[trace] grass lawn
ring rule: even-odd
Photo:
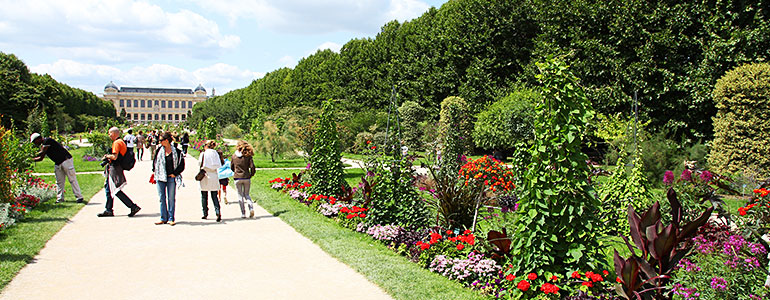
[[[302,168],[306,167],[307,163],[303,158],[296,155],[290,156],[283,158],[277,158],[274,164],[269,157],[261,154],[256,154],[253,158],[254,164],[256,168]]]
[[[381,243],[364,234],[340,227],[336,223],[286,195],[270,189],[268,181],[274,178],[287,176],[287,171],[275,170],[261,170],[255,175],[251,192],[252,198],[258,201],[261,206],[287,223],[331,255],[363,275],[370,281],[379,286],[396,299],[487,299],[475,292],[464,288],[458,283],[426,270],[398,255]],[[354,185],[360,180],[361,170],[346,170],[346,180]]]
[[[25,265],[35,257],[51,237],[59,231],[71,217],[79,211],[85,204],[75,204],[68,182],[66,186],[68,192],[65,196],[68,201],[63,203],[55,204],[53,199],[40,205],[33,210],[22,220],[6,230],[0,231],[0,291],[4,288]],[[99,174],[82,174],[77,176],[85,199],[89,199],[104,186],[104,177]],[[55,176],[41,176],[47,183],[55,183]]]
[[[81,148],[70,150],[69,151],[73,158],[74,165],[77,172],[97,171],[102,171],[105,169],[100,166],[100,161],[83,161],[83,155],[92,148],[88,147],[81,147]],[[54,165],[53,161],[46,156],[41,162],[36,162],[33,167],[33,172],[38,173],[54,173]]]

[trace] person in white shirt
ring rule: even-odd
[[[216,141],[210,140],[204,143],[205,151],[200,153],[199,161],[201,162],[200,168],[204,170],[206,175],[200,182],[202,208],[203,210],[203,215],[202,219],[207,219],[208,215],[208,197],[210,194],[217,218],[216,221],[221,222],[221,216],[219,200],[217,196],[217,193],[219,189],[218,168],[222,166],[221,158],[215,149],[216,147]]]
[[[132,129],[129,129],[123,139],[126,144],[127,149],[133,156],[134,150],[136,146],[136,138],[132,133]]]

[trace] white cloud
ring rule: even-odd
[[[30,67],[30,71],[41,74],[48,74],[58,81],[88,90],[98,94],[103,92],[104,87],[108,82],[113,81],[119,86],[161,87],[180,88],[193,88],[202,83],[210,91],[213,86],[218,90],[217,94],[222,94],[230,90],[245,87],[255,79],[263,77],[265,73],[245,70],[235,66],[222,63],[218,63],[194,70],[190,70],[165,64],[154,64],[147,66],[138,66],[123,70],[115,67],[104,65],[83,63],[75,61],[62,59],[50,64],[42,64]]]
[[[212,11],[228,17],[231,23],[235,23],[238,19],[247,19],[255,21],[259,26],[280,32],[299,33],[325,33],[337,31],[346,31],[370,34],[376,33],[382,25],[393,19],[404,21],[418,17],[431,6],[419,0],[335,0],[318,1],[306,0],[221,0],[217,1],[201,0],[193,0],[200,6],[208,11]]]
[[[282,57],[277,61],[285,67],[289,68],[293,68],[297,64],[297,60],[291,56],[287,55]]]
[[[329,49],[335,52],[339,53],[341,49],[342,45],[332,42],[325,42],[317,47],[312,53],[308,53],[310,54],[314,53],[319,50]]]
[[[240,43],[240,37],[222,33],[217,23],[189,10],[165,11],[161,7],[142,0],[114,0],[106,1],[90,0],[72,1],[50,0],[0,0],[0,40],[12,41],[16,44],[44,48],[54,53],[61,51],[72,54],[72,58],[98,63],[121,61],[132,61],[149,55],[166,54],[185,55],[193,57],[211,57],[224,50],[237,47]],[[84,52],[98,53],[98,55],[79,55]]]

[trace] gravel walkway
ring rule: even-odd
[[[391,299],[386,293],[347,266],[333,258],[279,219],[257,205],[255,219],[241,219],[238,204],[222,205],[223,222],[217,223],[211,206],[208,220],[201,220],[200,192],[193,178],[197,170],[197,160],[188,156],[186,163],[188,167],[184,175],[186,187],[177,190],[176,226],[154,225],[159,219],[159,205],[155,186],[148,183],[151,166],[149,161],[138,161],[135,169],[127,173],[129,184],[125,191],[142,209],[136,217],[127,218],[128,209],[117,199],[114,210],[117,217],[99,218],[95,215],[104,210],[104,191],[97,193],[85,207],[58,233],[53,237],[31,263],[22,270],[0,295],[0,299],[269,299]],[[237,199],[232,186],[228,194],[230,201]]]

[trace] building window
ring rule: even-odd
[[[165,104],[166,104],[165,101],[161,101],[161,108],[165,108],[166,107]]]
[[[172,114],[168,114],[168,120],[171,121],[173,120]]]
[[[173,107],[172,105],[172,101],[170,100],[168,100],[167,103],[168,108],[172,108]]]
[[[160,116],[162,117],[161,120],[165,121],[166,117],[166,115],[164,114]]]
[[[140,114],[140,118],[143,122],[144,121],[146,117],[145,114]]]
[[[154,119],[156,121],[160,120],[159,117],[158,113],[157,115],[156,113]]]
[[[192,108],[193,106],[193,102],[192,101],[188,101],[189,103],[188,104],[188,108]]]
[[[141,100],[140,103],[140,107],[144,108],[145,106],[145,100]]]
[[[147,100],[147,107],[150,108],[152,107],[152,100]]]
[[[126,100],[126,107],[131,107],[131,100]]]
[[[147,114],[147,119],[148,121],[152,121],[152,114]]]
[[[124,100],[122,99],[120,99],[120,107],[124,107]]]
[[[175,121],[179,121],[180,117],[179,119],[179,114],[176,114],[175,117]]]
[[[186,118],[186,115],[182,114],[184,115],[181,115],[181,119],[183,122]]]
[[[139,120],[139,118],[138,114],[134,114],[134,116],[133,120]]]
[[[174,102],[175,106],[174,108],[179,108],[179,101],[176,101]]]
[[[184,108],[182,109],[186,108],[186,101],[182,101],[181,104],[181,108]]]
[[[133,100],[133,107],[139,107],[138,102],[138,100]]]
[[[158,100],[155,100],[154,102],[154,106],[157,107],[158,107],[159,103],[158,104]]]

